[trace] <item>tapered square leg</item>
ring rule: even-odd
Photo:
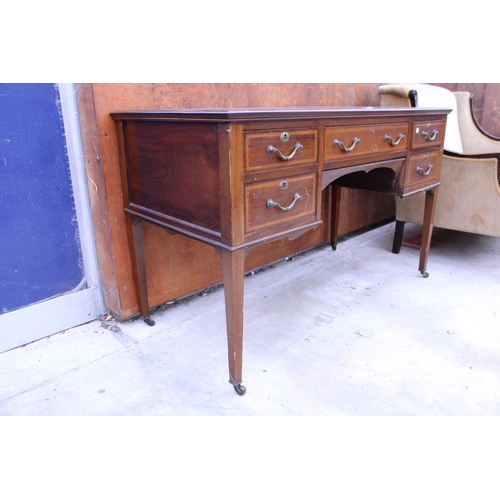
[[[436,186],[433,190],[426,191],[423,226],[422,231],[422,238],[420,254],[419,270],[424,277],[430,276],[426,269],[432,236],[433,230],[433,224],[436,205],[438,189]]]
[[[129,223],[130,227],[129,232],[129,239],[131,248],[132,266],[134,282],[138,295],[139,306],[141,318],[150,326],[154,326],[155,322],[150,317],[150,312],[147,287],[146,274],[142,220],[141,219],[130,216]]]
[[[246,388],[242,384],[243,321],[244,283],[244,270],[245,250],[241,249],[235,251],[225,250],[221,250],[221,257],[222,259],[226,316],[228,350],[229,374],[229,381],[233,386],[238,394],[242,395],[246,392]]]

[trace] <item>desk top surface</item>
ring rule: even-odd
[[[330,119],[356,117],[386,117],[420,115],[439,115],[451,113],[451,109],[443,108],[394,108],[372,107],[312,107],[302,108],[226,108],[192,109],[150,110],[137,110],[115,111],[110,113],[113,119],[118,120],[179,121],[227,122],[265,120],[302,119]]]

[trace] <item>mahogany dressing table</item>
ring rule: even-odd
[[[331,245],[336,248],[339,222],[338,195],[341,186],[357,188],[403,197],[422,191],[426,192],[425,210],[419,269],[424,277],[428,276],[427,265],[440,172],[446,117],[450,110],[433,108],[285,108],[281,109],[223,109],[155,111],[119,111],[110,113],[117,125],[124,201],[135,283],[141,316],[148,325],[155,325],[150,318],[145,268],[142,221],[153,223],[169,231],[194,238],[215,248],[222,261],[228,343],[229,381],[240,396],[247,391],[242,384],[242,366],[244,263],[246,253],[254,246],[284,237],[292,239],[322,224],[320,207],[323,189],[332,186]]]

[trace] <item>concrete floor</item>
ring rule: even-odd
[[[141,321],[95,321],[16,349],[0,354],[0,415],[133,415],[198,416],[212,415],[265,416],[311,416],[500,415],[500,266],[500,239],[436,229],[428,265],[430,277],[425,280],[417,270],[419,226],[407,225],[404,247],[398,256],[391,253],[393,223],[340,242],[336,252],[324,246],[245,278],[245,325],[243,381],[248,393],[240,398],[228,381],[224,304],[222,287],[155,312],[156,327],[148,327]]]

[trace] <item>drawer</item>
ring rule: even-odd
[[[418,148],[435,146],[439,146],[444,140],[444,131],[445,123],[444,121],[432,122],[425,121],[427,122],[418,122],[413,124],[412,131],[412,148]]]
[[[299,225],[304,223],[304,217],[311,217],[315,220],[317,195],[317,172],[310,173],[253,183],[245,185],[245,230],[246,234],[271,228],[275,226],[284,225],[288,228],[295,222]]]
[[[433,153],[413,155],[409,158],[407,173],[407,179],[406,183],[407,187],[413,187],[419,185],[433,184],[439,178],[440,158],[440,152],[433,152]]]
[[[311,163],[317,163],[318,159],[318,129],[288,129],[286,130],[259,131],[247,132],[245,134],[244,141],[245,173],[252,173],[264,170],[271,170],[279,168]]]
[[[385,153],[397,151],[405,151],[408,143],[408,135],[409,127],[407,123],[400,124],[355,126],[331,127],[325,129],[325,161],[346,159],[380,153]]]

